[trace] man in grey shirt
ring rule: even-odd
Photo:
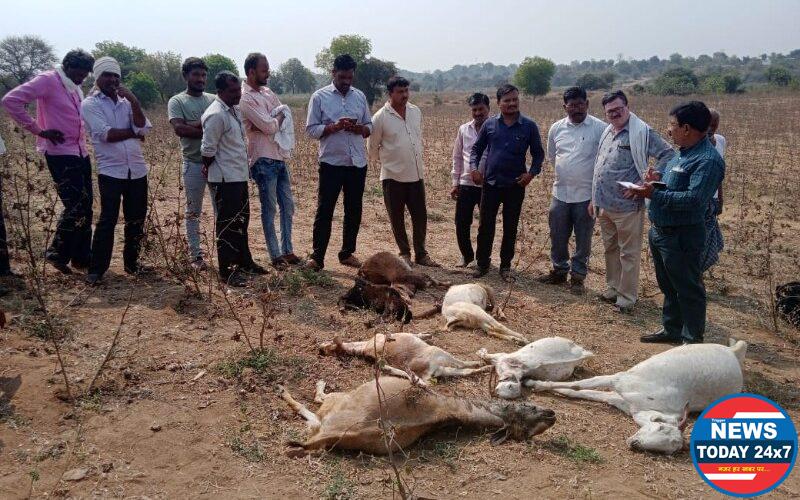
[[[200,219],[207,182],[202,172],[203,167],[200,149],[203,132],[200,120],[201,116],[214,100],[215,96],[205,92],[207,73],[207,66],[202,59],[195,57],[188,57],[182,65],[182,75],[187,84],[187,89],[171,98],[168,103],[168,119],[175,133],[180,139],[182,148],[183,162],[182,174],[186,200],[185,215],[185,225],[191,266],[197,270],[204,270],[206,266],[201,248],[200,227]]]
[[[627,97],[620,89],[604,95],[602,102],[609,124],[602,136],[596,161],[592,189],[592,202],[589,206],[590,215],[597,217],[605,250],[606,276],[606,289],[601,296],[602,300],[613,304],[618,312],[629,313],[638,299],[639,275],[645,210],[642,199],[625,198],[623,188],[618,182],[642,183],[647,173],[648,158],[656,158],[656,171],[662,171],[675,152],[661,136],[635,115],[629,111]]]
[[[215,78],[217,96],[201,117],[203,131],[201,149],[204,173],[207,177],[212,190],[217,211],[216,226],[216,240],[220,279],[229,285],[238,287],[246,285],[249,274],[266,274],[265,270],[254,262],[249,248],[248,231],[250,212],[248,186],[249,172],[244,128],[241,115],[236,106],[241,98],[241,83],[236,75],[228,71],[222,71]]]
[[[365,95],[359,90],[352,87],[356,63],[350,55],[344,54],[335,58],[332,73],[332,84],[315,91],[309,102],[306,131],[309,136],[320,141],[319,154],[319,166],[318,202],[313,228],[313,251],[306,265],[308,269],[317,270],[323,269],[325,255],[330,238],[333,215],[340,192],[343,192],[344,215],[343,220],[343,241],[338,257],[341,264],[351,267],[360,267],[361,263],[354,255],[362,214],[362,201],[368,164],[365,140],[372,131],[371,115]]]

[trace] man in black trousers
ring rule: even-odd
[[[541,170],[544,154],[538,127],[535,122],[521,114],[519,110],[519,90],[512,85],[506,84],[497,89],[497,99],[501,114],[485,120],[472,150],[470,165],[473,182],[483,187],[481,202],[476,258],[478,267],[474,277],[482,277],[488,272],[496,226],[496,217],[501,204],[503,205],[503,236],[500,255],[500,277],[506,281],[512,280],[510,268],[514,255],[518,225],[525,193],[525,188]],[[479,169],[480,161],[485,151],[487,151],[485,174],[481,174]],[[529,149],[533,159],[530,168],[526,167],[526,154]]]
[[[215,78],[217,96],[202,115],[203,135],[201,145],[203,168],[211,187],[217,211],[216,225],[217,255],[221,280],[231,286],[241,287],[246,285],[250,274],[266,274],[265,270],[254,262],[249,248],[248,231],[250,212],[248,186],[249,172],[244,127],[241,114],[236,107],[241,98],[241,83],[237,76],[228,71],[221,71]]]

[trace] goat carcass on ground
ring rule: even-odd
[[[385,335],[379,333],[369,340],[353,342],[343,342],[336,337],[333,341],[320,344],[320,353],[325,355],[342,354],[361,356],[374,360],[380,358],[386,362],[381,367],[386,373],[410,379],[409,371],[414,374],[424,383],[432,378],[463,376],[489,371],[491,367],[485,365],[480,361],[461,361],[439,347],[428,345],[424,339],[430,338],[430,334],[415,334],[399,332]]]
[[[495,389],[496,394],[500,397],[508,399],[518,398],[521,394],[521,383],[526,379],[549,381],[563,381],[571,376],[576,366],[583,360],[594,354],[569,340],[558,336],[539,339],[512,353],[501,353],[489,354],[486,349],[480,349],[477,353],[483,360],[491,364],[494,368],[498,377],[498,383]]]
[[[494,294],[491,288],[482,284],[464,284],[453,286],[449,288],[442,302],[441,313],[447,321],[445,327],[449,330],[459,327],[466,328],[480,329],[491,336],[524,344],[528,342],[527,338],[505,326],[487,312],[494,307]]]
[[[745,342],[731,340],[729,347],[717,344],[692,344],[676,347],[651,357],[624,372],[577,381],[561,382],[527,381],[526,385],[538,391],[551,390],[568,397],[608,403],[633,417],[640,429],[626,441],[632,449],[666,453],[678,452],[684,445],[682,432],[686,423],[687,413],[703,411],[712,402],[724,396],[741,392],[743,383],[742,368],[747,346]]]
[[[324,382],[318,382],[315,400],[323,404],[315,414],[298,402],[282,387],[280,396],[305,419],[312,434],[302,443],[289,443],[297,448],[292,451],[330,449],[355,450],[376,454],[381,454],[406,448],[422,436],[444,426],[458,424],[470,427],[496,430],[492,439],[497,444],[508,438],[524,440],[543,432],[552,426],[556,419],[554,412],[526,402],[491,401],[473,402],[461,398],[445,396],[414,384],[407,379],[392,377],[381,377],[377,380],[371,380],[346,393],[324,394]],[[379,400],[377,384],[381,389]]]

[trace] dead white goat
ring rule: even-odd
[[[712,402],[724,396],[741,392],[743,382],[742,368],[747,346],[745,342],[731,340],[729,347],[716,344],[691,344],[674,348],[653,356],[624,372],[577,381],[563,382],[529,381],[525,384],[537,390],[551,390],[568,397],[608,403],[633,417],[640,429],[626,441],[632,449],[672,454],[683,447],[682,432],[686,424],[687,412],[700,412]]]
[[[503,325],[488,313],[494,306],[494,294],[491,288],[482,284],[463,284],[450,287],[443,298],[441,312],[447,322],[445,328],[449,330],[458,327],[472,329],[481,329],[489,335],[500,339],[509,340],[524,344],[528,343],[527,338]],[[497,314],[502,318],[502,311]]]
[[[292,455],[302,455],[307,450],[335,449],[364,451],[368,453],[381,454],[406,448],[422,436],[443,426],[456,425],[498,430],[493,435],[493,443],[499,443],[508,438],[524,440],[543,432],[556,423],[554,411],[540,408],[529,403],[515,403],[496,400],[482,402],[472,402],[465,399],[443,395],[415,385],[407,379],[392,377],[381,377],[377,380],[371,380],[348,392],[324,394],[324,381],[318,381],[315,400],[323,404],[315,414],[298,402],[281,386],[281,397],[306,420],[312,434],[303,442],[293,442]],[[379,399],[377,385],[381,388]]]
[[[512,353],[501,353],[489,354],[486,349],[481,349],[476,353],[485,361],[493,365],[498,378],[498,383],[495,388],[495,392],[500,398],[513,399],[521,396],[521,385],[524,379],[530,379],[548,381],[563,381],[571,376],[576,366],[583,360],[594,354],[569,340],[561,337],[547,337],[535,341]]]
[[[406,378],[411,378],[409,371],[425,382],[431,378],[464,376],[489,371],[491,367],[486,366],[480,361],[463,361],[456,358],[441,348],[427,344],[424,339],[430,338],[430,334],[415,334],[399,332],[386,335],[377,333],[373,338],[363,341],[343,342],[337,337],[331,342],[322,343],[319,347],[320,353],[326,355],[343,354],[359,356],[374,360],[382,357],[386,363],[381,367],[386,373]]]

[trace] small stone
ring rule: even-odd
[[[103,473],[107,473],[111,471],[114,468],[113,463],[109,462],[107,463],[103,463],[101,466],[101,470]]]
[[[206,374],[206,370],[202,370],[194,376],[192,380],[195,381],[199,380],[202,377]]]
[[[182,368],[181,367],[178,363],[171,363],[167,365],[166,365],[165,369],[171,372],[174,372]]]
[[[87,476],[88,472],[88,468],[76,468],[68,471],[63,474],[62,479],[68,481],[79,481],[83,479]]]
[[[158,432],[162,430],[162,428],[160,424],[154,423],[150,426],[150,430],[154,432]]]

